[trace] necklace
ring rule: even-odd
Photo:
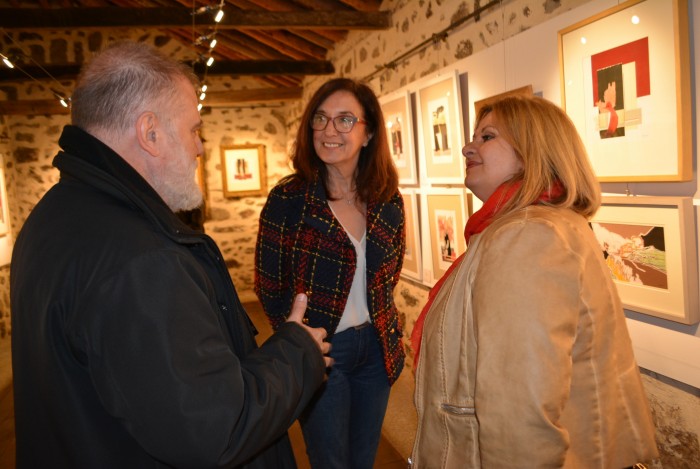
[[[345,202],[349,205],[351,205],[355,203],[356,197],[356,191],[352,190],[347,191],[349,192],[345,192],[344,196]],[[352,195],[352,197],[349,197],[348,193]]]
[[[343,195],[342,197],[345,201],[347,205],[353,205],[356,199],[356,191],[354,190],[348,189],[347,191],[343,191]],[[351,197],[349,196],[352,195]]]

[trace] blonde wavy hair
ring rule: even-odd
[[[587,218],[592,217],[600,206],[600,187],[589,161],[584,145],[573,123],[562,109],[548,100],[534,96],[508,96],[487,105],[478,111],[475,128],[487,114],[492,114],[501,135],[513,148],[523,163],[523,171],[513,177],[508,183],[523,183],[512,198],[504,204],[501,215],[533,204],[543,192],[548,192],[558,182],[565,191],[561,196],[543,204],[551,206],[571,209]]]

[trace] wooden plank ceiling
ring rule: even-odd
[[[200,77],[221,75],[254,77],[265,91],[250,94],[250,90],[216,95],[206,101],[207,106],[229,105],[233,102],[294,99],[301,96],[301,85],[305,76],[334,74],[333,64],[326,60],[328,52],[352,30],[385,30],[392,26],[390,12],[380,10],[380,0],[72,0],[0,0],[0,31],[4,38],[0,41],[1,53],[20,65],[13,70],[0,64],[0,86],[7,82],[19,82],[43,77],[63,80],[76,78],[81,63],[36,63],[34,57],[30,61],[19,40],[24,32],[124,29],[153,29],[183,44],[183,56],[177,59],[191,63]],[[39,112],[66,112],[56,108],[54,103],[34,101],[0,101],[0,114],[27,114]],[[223,4],[224,15],[218,24],[213,18]],[[215,62],[208,69],[204,63],[212,55]],[[210,41],[215,38],[218,44],[210,50]]]

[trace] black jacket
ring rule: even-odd
[[[253,327],[239,301],[220,252],[212,240],[181,223],[147,182],[127,163],[103,143],[78,128],[67,125],[59,142],[63,150],[53,160],[62,177],[34,208],[17,239],[11,265],[12,348],[18,468],[51,468],[230,467],[271,468],[296,466],[286,432],[323,380],[324,364],[317,346],[300,326],[288,322],[259,349],[255,344]]]

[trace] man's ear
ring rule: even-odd
[[[136,127],[137,139],[142,149],[153,156],[159,156],[160,150],[157,140],[162,137],[159,133],[159,128],[157,116],[152,112],[148,111],[141,114],[136,121]]]

